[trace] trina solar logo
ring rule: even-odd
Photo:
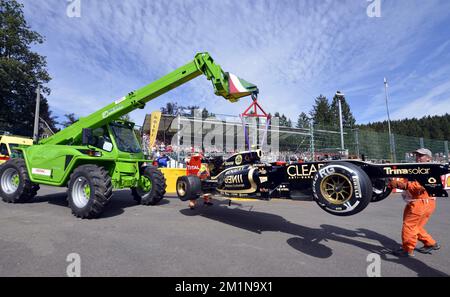
[[[393,175],[397,174],[406,175],[424,175],[429,174],[430,168],[420,168],[422,167],[415,168],[411,168],[407,169],[405,168],[399,169],[398,170],[396,166],[392,167],[384,167],[385,173],[388,175]]]

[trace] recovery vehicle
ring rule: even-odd
[[[405,178],[418,181],[432,197],[449,197],[441,181],[442,176],[450,173],[449,164],[421,163],[376,164],[355,160],[343,160],[316,162],[299,162],[291,163],[281,162],[265,163],[261,161],[262,150],[253,150],[235,154],[224,161],[222,156],[203,158],[203,166],[195,164],[189,168],[205,168],[201,173],[199,170],[187,172],[187,176],[178,177],[176,188],[178,197],[184,201],[197,199],[203,194],[219,193],[226,196],[262,199],[267,200],[274,198],[289,198],[294,190],[312,192],[313,198],[322,209],[329,213],[339,216],[348,216],[356,214],[365,209],[369,203],[381,201],[390,195],[391,189],[387,186],[390,178]]]
[[[154,205],[164,197],[166,185],[163,174],[155,167],[147,166],[139,143],[133,131],[134,123],[119,120],[120,117],[138,108],[143,108],[147,102],[203,74],[212,82],[215,94],[233,102],[244,96],[259,92],[257,87],[223,70],[208,53],[200,53],[195,56],[194,60],[146,86],[129,94],[86,117],[80,118],[77,122],[48,138],[41,140],[32,146],[19,148],[21,156],[7,161],[0,169],[0,195],[3,201],[13,203],[30,201],[36,195],[40,185],[68,187],[68,202],[73,214],[81,218],[93,218],[99,216],[112,196],[113,189],[130,188],[134,199],[144,205]]]

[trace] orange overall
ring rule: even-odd
[[[434,197],[430,197],[424,188],[416,181],[409,182],[407,181],[397,181],[393,186],[407,191],[410,197],[404,211],[402,233],[402,242],[403,250],[410,253],[415,249],[417,240],[423,242],[425,246],[432,246],[436,244],[436,242],[428,232],[424,228],[436,207],[436,202]]]

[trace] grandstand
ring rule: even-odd
[[[300,159],[306,161],[329,160],[343,158],[362,159],[378,163],[390,162],[389,134],[384,133],[355,129],[344,129],[344,135],[345,151],[340,150],[340,132],[334,128],[313,126],[304,128],[278,127],[274,118],[267,131],[267,139],[262,147],[267,161],[291,161]],[[217,115],[212,118],[191,117],[168,115],[162,115],[157,134],[156,150],[159,150],[161,145],[171,148],[170,154],[172,158],[182,162],[187,154],[194,151],[203,151],[210,154],[230,155],[248,148],[245,142],[243,123],[239,117],[226,115]],[[437,140],[394,134],[395,152],[397,162],[409,162],[414,161],[411,152],[420,147],[426,147],[432,150],[435,162],[449,162],[449,149],[448,140]],[[246,123],[249,130],[251,144],[255,145],[256,139],[261,143],[265,128],[265,123],[259,123],[257,118],[252,121]],[[146,115],[141,131],[145,151],[149,156],[156,148],[148,148],[147,142],[150,126],[150,115]]]

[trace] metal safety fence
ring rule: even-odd
[[[183,117],[173,117],[172,123],[164,130],[164,137],[158,137],[168,155],[180,163],[189,153],[202,151],[211,154],[217,154],[228,155],[263,144],[263,149],[267,161],[291,161],[302,160],[306,161],[329,160],[343,158],[356,158],[379,163],[388,162],[414,162],[411,152],[422,147],[430,149],[433,153],[434,162],[449,162],[449,141],[407,136],[393,133],[390,141],[389,132],[377,132],[365,129],[352,129],[344,128],[342,132],[338,128],[310,125],[306,127],[296,128],[281,126],[276,118],[272,119],[270,125],[257,119],[245,122],[238,117],[227,116],[223,117],[218,116],[209,118]],[[159,148],[146,148],[150,155],[160,152]],[[343,144],[341,140],[341,132],[343,136]],[[246,137],[245,133],[250,133]]]

